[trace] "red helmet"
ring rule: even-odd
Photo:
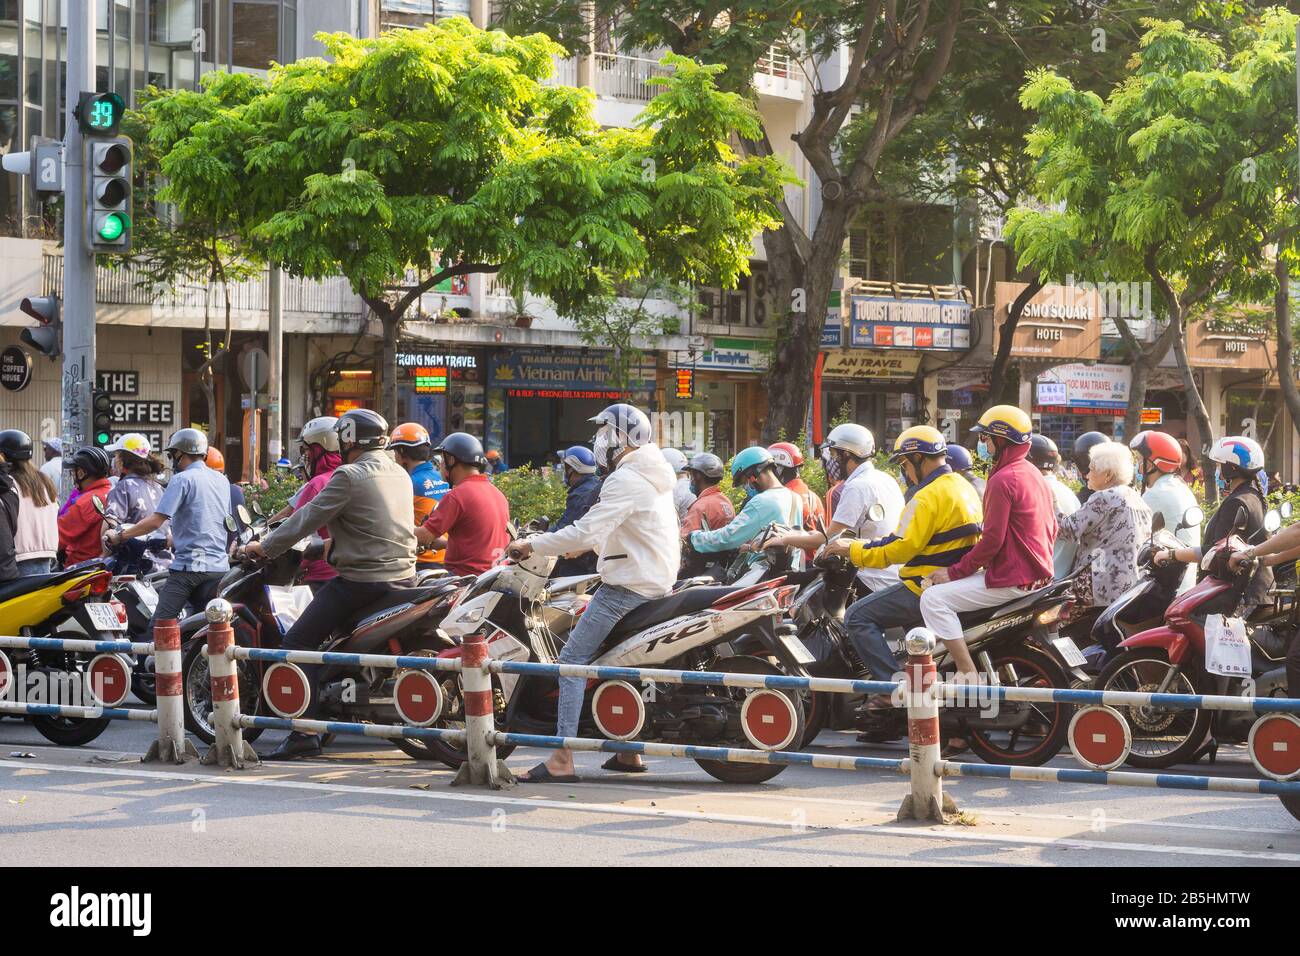
[[[778,442],[768,447],[768,452],[772,455],[773,459],[778,466],[783,468],[798,467],[803,466],[804,458],[798,447],[790,442]]]
[[[1167,473],[1176,473],[1182,465],[1183,457],[1181,448],[1177,440],[1167,433],[1156,431],[1144,431],[1133,437],[1129,447],[1144,459],[1149,460],[1157,470]]]

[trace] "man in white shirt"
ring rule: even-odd
[[[1144,502],[1154,513],[1163,516],[1163,528],[1173,533],[1185,547],[1198,547],[1201,542],[1201,524],[1184,528],[1184,517],[1190,509],[1199,507],[1195,495],[1180,476],[1183,454],[1177,439],[1166,433],[1155,431],[1142,431],[1130,443],[1130,447],[1139,457],[1138,468],[1142,481]],[[1180,595],[1196,583],[1197,565],[1193,563],[1188,565],[1178,589]]]
[[[57,491],[61,492],[62,484],[62,474],[63,468],[61,438],[53,437],[43,440],[44,464],[39,468],[40,472],[51,479]],[[60,500],[64,497],[60,494]]]
[[[678,518],[679,524],[684,521],[687,513],[696,496],[692,491],[690,477],[686,474],[687,458],[681,451],[675,448],[663,448],[660,452],[677,477],[673,490],[673,502]]]
[[[788,534],[768,540],[767,547],[818,548],[830,537],[842,531],[852,538],[871,541],[891,535],[898,526],[905,504],[897,479],[876,469],[870,460],[876,449],[873,434],[864,426],[847,423],[835,427],[826,437],[823,448],[834,460],[840,472],[846,475],[826,535],[814,531]],[[895,565],[884,569],[864,568],[858,571],[858,580],[872,593],[899,584],[899,568]],[[880,505],[875,518],[871,513],[875,505]]]

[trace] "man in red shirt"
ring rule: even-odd
[[[1028,414],[1013,406],[1001,405],[988,409],[973,430],[980,434],[980,456],[996,460],[984,492],[983,534],[980,540],[949,568],[941,568],[923,579],[920,607],[925,623],[944,643],[963,681],[972,682],[978,675],[963,635],[958,613],[1008,603],[1053,578],[1053,551],[1057,528],[1053,495],[1039,469],[1027,460],[1032,424]]]
[[[58,519],[59,547],[65,553],[64,564],[68,566],[100,557],[104,552],[102,536],[104,515],[94,506],[97,500],[103,505],[112,486],[108,479],[111,463],[107,453],[96,447],[86,447],[77,451],[72,460],[74,481],[78,492],[77,498]]]
[[[691,490],[697,496],[689,507],[680,528],[682,538],[695,530],[715,530],[725,527],[736,515],[729,499],[723,494],[718,486],[724,474],[723,462],[716,456],[710,453],[698,453],[690,459],[685,470],[691,482]]]
[[[451,574],[481,574],[503,555],[511,539],[508,531],[509,507],[507,500],[484,473],[488,465],[481,443],[469,434],[458,432],[447,435],[434,451],[442,455],[444,465],[442,473],[452,486],[426,521],[416,529],[417,544],[424,550],[446,548],[444,565]]]

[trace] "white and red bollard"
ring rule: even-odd
[[[956,804],[943,792],[941,758],[942,750],[938,699],[934,686],[937,682],[937,670],[932,657],[937,642],[933,632],[918,626],[910,631],[904,640],[909,657],[905,668],[905,692],[908,717],[909,757],[911,792],[905,797],[897,815],[898,821],[911,820],[945,823],[944,813],[957,813]]]
[[[185,737],[183,713],[183,694],[181,640],[180,622],[176,619],[155,621],[153,632],[158,739],[151,744],[146,755],[141,759],[145,762],[167,762],[181,764],[198,755],[193,743]]]
[[[229,769],[241,769],[248,763],[256,765],[260,762],[256,753],[244,739],[239,720],[240,712],[237,662],[227,654],[235,642],[231,623],[234,611],[229,602],[219,598],[209,602],[205,612],[208,623],[207,657],[210,675],[213,710],[212,722],[215,732],[215,741],[201,759],[204,765],[218,764]]]
[[[477,633],[466,637],[462,643],[461,680],[465,719],[466,745],[468,759],[459,769],[452,785],[485,785],[492,789],[503,789],[513,786],[515,778],[505,763],[497,758],[495,745],[494,696],[487,664],[489,657],[485,635]]]

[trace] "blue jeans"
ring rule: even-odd
[[[55,559],[49,558],[38,558],[18,561],[16,564],[19,577],[26,576],[53,573],[56,569]]]
[[[650,599],[623,588],[602,583],[574,627],[560,653],[558,659],[561,664],[588,664],[609,634],[625,616]],[[576,737],[587,680],[582,677],[560,677],[559,682],[559,697],[556,735],[563,737]]]
[[[884,630],[889,627],[921,624],[920,598],[905,584],[900,583],[880,591],[876,591],[851,605],[846,612],[845,625],[851,643],[875,680],[886,681],[892,680],[899,669],[899,665],[884,636]]]

